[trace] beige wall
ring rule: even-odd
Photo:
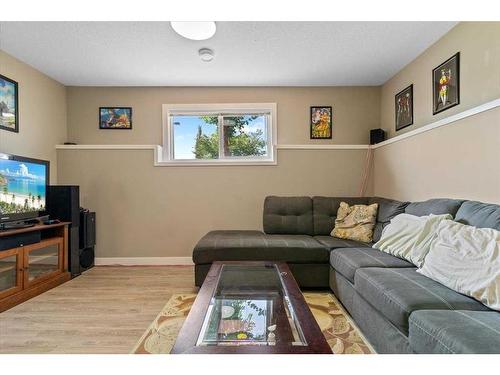
[[[441,119],[500,97],[500,22],[461,22],[455,27],[387,82],[381,87],[381,127],[387,131],[389,137],[402,134],[434,121]],[[436,115],[432,115],[432,70],[457,52],[460,52],[460,104]],[[402,129],[396,133],[395,128],[395,112],[394,95],[412,83],[414,91],[414,125]]]
[[[17,81],[19,86],[19,133],[16,133],[0,130],[0,151],[41,159],[50,160],[51,164],[51,182],[57,182],[57,154],[54,146],[64,142],[66,138],[66,90],[64,86],[0,50],[0,74]]]
[[[434,197],[454,197],[500,203],[500,109],[498,108],[422,134],[375,149],[373,175],[373,192],[377,195],[406,200],[422,200]],[[500,23],[475,23],[463,22],[458,25],[390,80],[381,88],[381,126],[389,131],[390,136],[402,134],[427,124],[485,103],[500,98]],[[460,104],[437,115],[432,115],[431,70],[459,50],[461,54]],[[412,82],[414,85],[415,124],[394,134],[394,95]]]
[[[374,160],[374,194],[402,200],[424,200],[435,197],[461,198],[500,204],[500,108],[497,108],[404,140],[376,149]]]
[[[61,150],[59,168],[62,183],[81,185],[82,204],[97,211],[98,245],[96,251],[98,257],[191,256],[193,247],[202,235],[213,229],[262,229],[262,201],[268,195],[358,195],[367,150],[279,150],[277,166],[158,167],[153,167],[153,155],[151,151],[123,151],[97,150],[79,151]],[[168,103],[276,102],[278,106],[278,144],[332,143],[345,144],[367,144],[369,129],[379,126],[379,87],[293,88],[181,88],[176,87],[154,88],[114,88],[70,87],[68,91],[68,139],[74,142],[88,144],[161,144],[161,105]],[[334,115],[334,136],[332,141],[310,141],[308,123],[310,105],[332,105]],[[133,131],[113,131],[99,130],[97,119],[99,106],[133,106]]]
[[[59,150],[59,168],[60,182],[80,185],[83,205],[97,211],[97,257],[142,257],[191,256],[193,247],[203,234],[213,229],[261,229],[263,200],[268,195],[356,195],[359,189],[366,150],[331,150],[327,151],[281,150],[278,156],[280,163],[276,166],[154,167],[152,151],[146,150],[123,151],[95,150],[75,151],[71,150]]]
[[[283,144],[319,144],[324,143],[347,144],[367,144],[369,139],[369,130],[379,125],[380,107],[379,87],[334,87],[318,88],[296,87],[146,87],[118,88],[68,87],[68,139],[75,143],[98,144],[161,144],[162,125],[161,110],[162,104],[179,103],[253,103],[276,102],[278,106],[278,143]],[[98,110],[99,106],[133,106],[133,129],[124,131],[98,130]],[[333,106],[333,140],[310,140],[308,127],[309,107],[315,105]]]

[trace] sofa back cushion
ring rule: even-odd
[[[500,231],[500,205],[490,204],[474,201],[465,201],[460,207],[456,215],[455,220],[463,224],[474,226],[480,228],[491,228]]]
[[[400,214],[404,213],[405,209],[409,202],[403,202],[395,200],[385,198],[377,197],[370,197],[368,200],[368,204],[372,204],[377,203],[378,207],[377,218],[373,234],[373,241],[376,242],[380,240],[383,228],[390,223],[391,219]]]
[[[405,209],[405,213],[412,215],[419,216],[424,216],[432,214],[435,215],[439,215],[450,214],[454,218],[456,214],[463,201],[463,200],[441,198],[431,199],[421,202],[413,202],[407,205]]]
[[[310,197],[287,197],[267,196],[264,203],[263,226],[264,232],[268,234],[294,234],[313,235],[313,214],[312,201]]]
[[[350,205],[363,204],[368,204],[368,198],[364,197],[348,197],[342,198],[316,196],[312,198],[313,206],[314,235],[322,235],[329,236],[335,226],[335,221],[339,207],[341,202],[345,202]]]

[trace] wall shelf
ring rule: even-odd
[[[500,107],[500,98],[494,100],[425,125],[403,134],[394,137],[375,145],[361,144],[279,144],[275,146],[275,150],[313,150],[317,151],[322,150],[362,150],[377,149],[438,128],[449,125],[466,118]],[[163,148],[161,145],[145,144],[83,144],[79,145],[55,145],[57,150],[154,150],[154,166],[213,166],[222,165],[226,166],[231,165],[276,165],[278,162],[262,163],[250,162],[246,163],[242,162],[230,162],[228,161],[219,163],[187,162],[172,162],[167,160],[163,160]]]

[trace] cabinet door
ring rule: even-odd
[[[4,251],[0,251],[0,299],[17,292],[21,290],[23,285],[22,272],[22,248],[17,248]]]
[[[63,270],[63,238],[52,238],[54,239],[44,240],[37,244],[26,246],[24,249],[24,288],[29,287],[36,283],[41,282],[62,272]]]

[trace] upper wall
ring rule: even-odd
[[[432,46],[382,86],[381,93],[381,126],[387,133],[389,138],[415,129],[421,126],[476,106],[500,97],[500,22],[461,22]],[[457,52],[460,52],[460,104],[436,115],[432,115],[432,70]],[[396,133],[395,128],[395,110],[394,95],[413,83],[414,93],[414,125],[402,129]]]
[[[31,67],[0,50],[0,74],[18,82],[19,106],[19,133],[0,130],[0,151],[30,157],[51,161],[50,175],[52,184],[57,181],[57,155],[54,145],[66,142],[66,90],[64,86]]]
[[[379,126],[380,106],[380,87],[374,87],[194,87],[128,87],[124,88],[94,87],[68,87],[68,139],[79,144],[162,144],[162,104],[183,103],[255,103],[276,102],[278,107],[278,144],[319,144],[323,143],[342,144],[368,144],[369,130]],[[133,106],[133,129],[122,131],[98,130],[98,110],[99,106]],[[333,140],[309,140],[309,106],[333,106]]]
[[[405,139],[401,139],[374,149],[373,194],[403,200],[423,200],[435,197],[448,197],[478,200],[500,204],[500,108],[497,107]],[[500,98],[500,23],[473,23],[465,22],[458,25],[390,80],[382,87],[381,100],[381,125],[394,137],[394,95],[409,84],[414,83],[414,104],[415,124],[399,131],[398,135],[496,99]],[[432,116],[432,69],[460,50],[461,54],[460,75],[460,104],[437,115]]]

